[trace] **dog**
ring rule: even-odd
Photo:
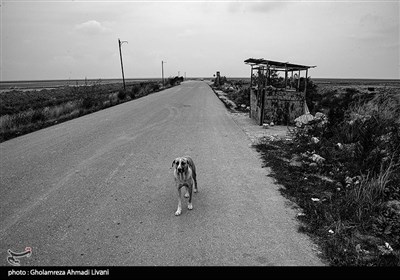
[[[192,158],[189,156],[185,156],[183,157],[179,157],[175,159],[172,163],[172,167],[174,167],[174,173],[175,183],[177,188],[178,194],[178,206],[175,215],[178,216],[180,215],[182,210],[181,193],[181,188],[184,187],[186,188],[186,192],[184,196],[189,199],[188,204],[188,209],[191,210],[193,209],[192,200],[192,189],[196,193],[198,192],[196,174],[196,168]]]

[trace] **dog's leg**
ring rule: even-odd
[[[189,198],[189,185],[186,183],[184,184],[185,188],[185,192],[184,196],[185,198]]]
[[[197,183],[196,175],[196,171],[194,169],[192,176],[194,184],[194,192],[196,193],[198,192]]]
[[[187,188],[189,195],[188,209],[191,210],[193,209],[193,206],[191,200],[192,202],[192,191],[193,185],[192,183],[188,185]]]
[[[181,186],[178,186],[178,207],[176,213],[175,211],[175,216],[179,216],[180,215],[182,210],[181,205]]]

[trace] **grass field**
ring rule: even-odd
[[[160,90],[161,86],[160,81],[154,80],[150,81],[132,81],[126,83],[126,90],[122,90],[122,83],[112,83],[96,82],[61,86],[59,81],[44,82],[40,81],[36,83],[30,82],[21,82],[13,86],[13,89],[3,90],[0,93],[0,142],[2,142],[27,133],[65,121],[137,98],[141,97]],[[53,88],[40,89],[40,86],[58,86]]]

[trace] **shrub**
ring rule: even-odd
[[[121,89],[118,91],[118,95],[117,96],[119,100],[124,100],[126,97],[127,96],[127,92],[125,90]]]
[[[334,129],[337,140],[347,144],[354,143],[357,147],[355,156],[357,160],[359,169],[372,171],[374,175],[380,172],[381,163],[388,160],[389,156],[394,156],[395,163],[399,161],[400,143],[400,100],[393,95],[381,94],[366,102],[360,101],[352,105],[346,112],[343,121],[335,126],[337,127]]]
[[[179,85],[184,80],[183,77],[179,77],[177,76],[172,78],[170,78],[172,77],[168,78],[167,83],[168,84],[171,86]]]
[[[140,84],[135,84],[132,88],[129,94],[131,95],[129,96],[133,99],[138,96],[139,92],[140,92],[141,88]]]
[[[46,116],[43,112],[43,110],[39,109],[35,110],[34,110],[31,118],[31,122],[33,123],[42,122],[46,120]]]
[[[152,86],[152,91],[155,92],[159,90],[160,89],[160,85],[157,83],[153,83]]]
[[[86,95],[83,99],[83,100],[82,104],[85,109],[89,109],[93,107],[95,105],[95,101],[93,97],[90,95]]]
[[[143,84],[140,94],[140,96],[145,96],[152,92],[152,88],[151,84],[145,83],[147,84]]]
[[[235,90],[230,93],[229,96],[232,101],[239,106],[242,104],[244,104],[247,106],[251,105],[250,104],[250,90],[248,87],[244,87],[237,90]]]
[[[307,85],[306,98],[306,102],[310,112],[315,113],[318,111],[316,107],[318,103],[321,99],[321,95],[319,93],[318,95],[317,85],[313,83],[313,82],[310,77],[307,77]],[[304,78],[300,78],[300,86],[298,90],[298,91],[303,92],[304,90],[305,84],[305,80]]]
[[[0,117],[0,131],[3,133],[7,131],[12,130],[15,128],[15,120],[14,122],[15,117],[10,115],[4,115]]]

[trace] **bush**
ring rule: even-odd
[[[31,122],[33,123],[42,122],[46,120],[46,116],[43,112],[43,110],[39,109],[35,110],[34,110],[31,118]]]
[[[159,90],[160,89],[160,85],[157,83],[153,83],[152,86],[152,91],[155,92]]]
[[[169,78],[168,77],[167,84],[169,84],[171,86],[179,85],[184,80],[183,77],[181,77],[175,76],[177,77]]]
[[[130,93],[129,93],[131,98],[133,99],[138,96],[141,89],[141,88],[140,84],[135,84],[132,88]]]
[[[350,106],[344,114],[344,120],[339,123],[332,123],[333,138],[342,143],[348,144],[352,144],[356,145],[355,156],[357,167],[363,170],[368,170],[374,174],[380,173],[381,164],[389,159],[390,156],[394,156],[395,163],[399,161],[400,143],[400,103],[399,99],[393,95],[381,94],[366,102],[360,101]]]
[[[0,116],[0,130],[3,134],[4,133],[11,130],[15,129],[15,117],[10,115],[2,115],[4,116]]]
[[[235,90],[231,93],[229,94],[229,98],[236,104],[239,106],[242,104],[244,104],[247,106],[251,105],[250,104],[250,89],[247,87],[243,87],[236,91]]]
[[[127,96],[127,92],[125,90],[121,89],[118,91],[118,95],[117,96],[119,100],[124,100],[126,97]]]
[[[313,113],[319,112],[318,111],[316,107],[316,106],[320,100],[322,95],[318,94],[317,85],[313,83],[313,82],[310,77],[307,77],[307,85],[306,98],[306,102],[310,112]],[[300,78],[300,86],[298,90],[298,91],[303,92],[304,90],[305,84],[305,80],[304,78]]]
[[[343,164],[350,173],[360,172],[364,174],[370,173],[372,177],[377,176],[381,171],[382,165],[392,157],[395,163],[399,162],[400,144],[400,99],[393,95],[381,94],[369,100],[368,99],[350,96],[351,91],[346,91],[342,101],[335,97],[332,101],[330,114],[328,114],[328,122],[326,126],[321,126],[319,120],[315,119],[295,130],[295,138],[298,143],[302,145],[306,145],[311,143],[310,139],[314,136],[320,138],[321,145],[318,145],[319,153],[325,157],[333,157],[336,161],[343,162]],[[338,150],[337,143],[343,147]]]
[[[89,109],[93,107],[95,104],[95,100],[91,95],[87,95],[83,98],[82,105],[85,109]]]

